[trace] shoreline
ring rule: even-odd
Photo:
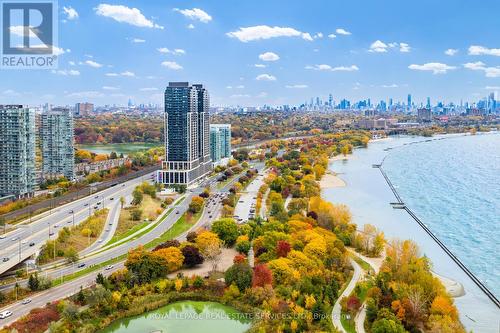
[[[462,283],[438,274],[431,270],[431,272],[435,277],[439,279],[442,284],[445,288],[447,292],[452,298],[456,298],[461,297],[465,295],[465,289]],[[347,186],[346,182],[342,179],[335,173],[328,169],[323,177],[319,182],[321,190],[341,187],[345,187]],[[352,155],[342,156],[343,155],[338,155],[329,159],[329,164],[338,161],[344,161],[349,160]],[[388,183],[391,190],[396,191],[391,185],[389,180],[385,176],[381,167],[380,170],[384,176]],[[454,259],[453,257],[450,258]]]

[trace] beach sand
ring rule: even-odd
[[[450,296],[455,298],[465,295],[465,290],[462,284],[454,280],[442,276],[432,272],[435,277],[439,278],[441,282]],[[339,177],[333,171],[327,170],[325,174],[319,182],[321,190],[334,188],[343,187],[347,186],[346,182]],[[371,258],[367,260],[369,258],[363,258],[370,263],[372,267],[377,267],[376,272],[380,267],[384,258]],[[344,155],[337,155],[337,156],[330,158],[329,161],[330,162],[352,159],[352,155],[342,156]]]

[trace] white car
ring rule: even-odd
[[[13,313],[11,311],[7,310],[0,313],[0,319],[4,319],[12,315]]]
[[[110,270],[115,266],[111,265],[107,265],[109,266],[106,266],[105,270]]]
[[[5,239],[6,237],[4,235],[0,235],[0,239]]]
[[[29,298],[27,298],[23,300],[22,303],[24,305],[31,303],[33,301]]]

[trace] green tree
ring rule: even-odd
[[[78,261],[79,259],[79,255],[75,248],[73,247],[71,247],[63,253],[68,263],[74,263]]]
[[[31,291],[35,291],[39,290],[40,286],[40,282],[37,273],[30,275],[28,281],[28,286]]]
[[[227,269],[224,276],[226,284],[229,286],[234,283],[238,288],[242,292],[251,287],[252,283],[253,272],[251,267],[245,263],[241,263],[239,264],[235,264]]]
[[[218,236],[226,245],[231,246],[234,244],[239,234],[238,227],[234,219],[230,218],[226,218],[215,221],[212,225],[211,230],[218,235]]]
[[[133,191],[132,195],[133,197],[132,204],[134,205],[138,205],[142,202],[143,198],[143,193],[137,188]]]
[[[130,215],[133,221],[139,221],[141,219],[143,211],[140,209],[134,209],[130,211]]]
[[[406,331],[403,326],[399,323],[395,321],[390,319],[383,318],[378,320],[377,320],[373,323],[372,328],[372,333],[405,333]]]

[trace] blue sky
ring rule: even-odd
[[[317,96],[325,100],[330,92],[336,101],[345,98],[353,100],[371,98],[372,102],[390,99],[405,101],[410,92],[415,102],[424,102],[428,95],[432,101],[475,101],[491,92],[500,92],[500,2],[495,0],[477,1],[454,0],[384,1],[361,0],[339,1],[258,0],[248,1],[213,0],[209,1],[59,1],[59,47],[61,51],[58,70],[0,70],[0,103],[39,104],[47,102],[59,105],[88,101],[98,104],[126,104],[130,97],[135,103],[162,103],[162,91],[169,81],[181,80],[203,83],[209,88],[213,105],[229,105],[298,104]]]

